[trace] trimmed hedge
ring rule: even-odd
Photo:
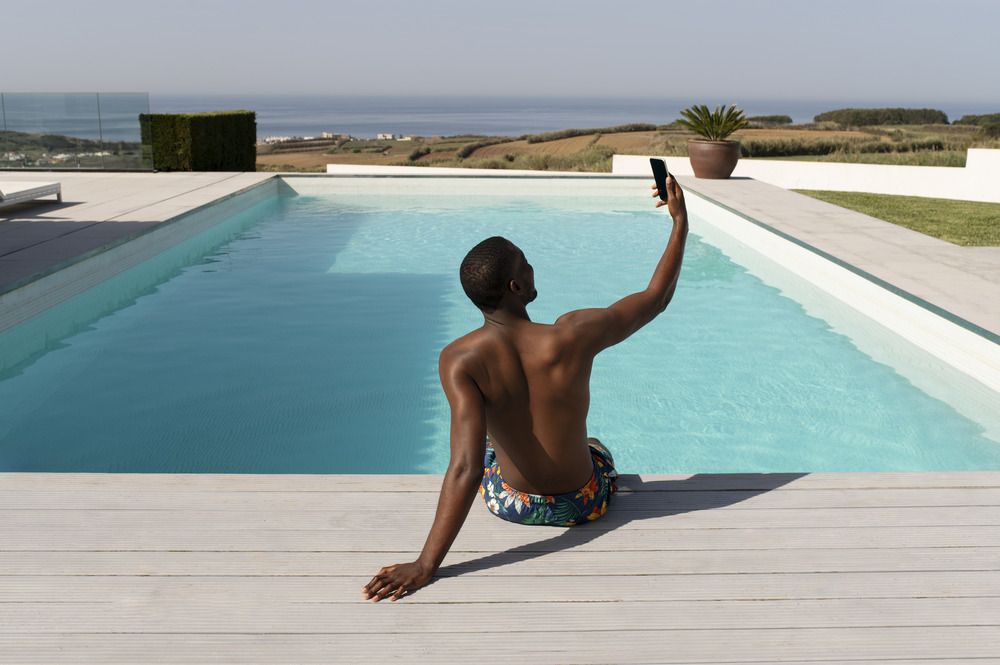
[[[831,121],[846,126],[903,125],[948,124],[948,117],[943,111],[932,109],[876,108],[846,108],[823,113],[815,116],[814,120],[818,122]]]
[[[255,112],[239,110],[207,113],[185,114],[140,114],[140,123],[144,158],[151,158],[154,169],[165,171],[256,171],[256,127]]]

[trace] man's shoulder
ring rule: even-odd
[[[609,316],[609,312],[607,308],[587,308],[567,312],[561,316],[554,322],[553,326],[566,333],[574,337],[581,333],[583,329],[606,324]]]
[[[440,355],[441,363],[446,364],[467,363],[478,358],[485,340],[485,337],[481,328],[470,332],[454,340],[443,348]]]
[[[596,355],[603,347],[602,340],[613,321],[612,316],[608,308],[589,308],[570,311],[559,317],[553,325],[558,331],[559,337],[564,343],[585,353]]]

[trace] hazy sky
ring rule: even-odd
[[[571,96],[641,96],[740,99],[837,99],[861,101],[1000,103],[1000,0],[841,0],[834,2],[775,0],[652,1],[526,0],[347,0],[156,0],[3,0],[4,31],[0,43],[0,91],[148,91],[153,93],[500,94]]]

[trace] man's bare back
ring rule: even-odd
[[[585,420],[589,409],[589,383],[594,354],[577,342],[572,325],[563,320],[551,326],[522,320],[501,325],[488,321],[484,326],[453,342],[449,350],[465,366],[483,395],[487,429],[506,482],[516,489],[533,494],[559,494],[579,489],[593,474]]]
[[[522,252],[504,238],[491,238],[473,248],[462,264],[462,286],[484,315],[484,326],[450,343],[441,353],[439,364],[441,382],[451,409],[451,460],[443,482],[436,515],[422,553],[416,561],[382,568],[362,590],[365,596],[376,601],[388,597],[394,600],[430,582],[461,528],[483,477],[483,460],[488,434],[505,482],[517,490],[533,494],[556,495],[581,489],[594,472],[585,424],[590,402],[589,382],[594,358],[601,351],[622,341],[660,314],[671,300],[677,285],[687,233],[687,217],[682,190],[671,177],[667,179],[668,202],[657,201],[657,207],[667,205],[674,224],[668,243],[645,290],[626,296],[609,307],[570,311],[550,325],[533,323],[525,307],[536,298],[533,269]]]

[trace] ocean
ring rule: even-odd
[[[668,124],[679,117],[679,111],[693,103],[690,99],[652,98],[582,98],[413,96],[399,97],[252,95],[172,95],[150,94],[150,111],[156,113],[195,112],[234,109],[254,110],[257,114],[258,137],[275,136],[317,136],[322,132],[342,133],[369,138],[379,133],[410,134],[426,136],[472,134],[512,136],[571,128],[601,127],[629,123]],[[969,113],[1000,112],[1000,104],[973,104],[929,102],[922,104],[784,100],[748,101],[734,100],[749,116],[779,114],[790,115],[795,122],[810,122],[817,113],[852,106],[897,106],[937,108],[946,112],[951,121]],[[705,100],[711,106],[730,102]]]

